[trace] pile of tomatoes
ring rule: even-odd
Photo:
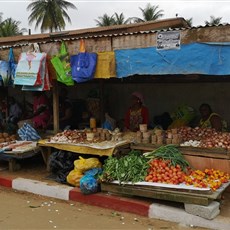
[[[219,170],[209,169],[205,169],[204,171],[198,170],[193,171],[190,175],[185,177],[185,183],[188,185],[192,185],[196,187],[205,188],[209,187],[214,191],[219,188],[222,184],[222,183],[226,183],[228,182],[230,178],[229,174],[226,173]]]
[[[148,174],[145,179],[145,181],[150,182],[166,183],[171,184],[179,184],[185,182],[186,173],[182,170],[181,166],[178,164],[175,166],[172,165],[170,161],[171,160],[156,159],[154,159],[149,162],[150,166],[148,170]]]

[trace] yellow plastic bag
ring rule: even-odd
[[[75,170],[69,171],[71,172],[67,175],[67,179],[66,177],[68,183],[74,186],[80,186],[80,179],[81,179],[83,175],[81,171],[79,170],[73,169]]]
[[[88,170],[94,168],[101,168],[102,165],[101,164],[99,160],[97,159],[99,158],[91,158],[85,159],[81,157],[79,157],[79,159],[74,161],[74,165],[76,170],[80,170],[83,173]]]
[[[95,77],[93,78],[102,78],[106,79],[109,78],[116,77],[116,72],[115,57],[115,53],[113,52],[98,52],[97,55],[97,64],[96,68]]]

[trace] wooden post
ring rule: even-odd
[[[100,96],[100,117],[101,127],[104,121],[105,115],[104,117],[105,111],[105,105],[104,90],[104,84],[103,80],[100,80],[100,94],[99,92]]]
[[[56,80],[53,80],[53,119],[54,129],[54,133],[57,133],[59,130],[59,99],[58,84]]]

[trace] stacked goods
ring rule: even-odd
[[[18,138],[17,137],[16,135],[10,135],[7,133],[0,133],[0,143],[9,142],[14,141]]]
[[[147,129],[147,125],[145,124],[141,124],[140,126],[140,130],[136,132],[136,142],[138,143],[142,143],[146,144],[151,143],[157,145],[163,145],[165,142],[165,134],[164,130],[160,129],[155,129],[151,131]]]
[[[148,163],[148,159],[143,156],[139,151],[134,151],[134,150],[130,152],[125,156],[118,159],[118,158],[111,156],[108,157],[105,162],[103,168],[103,173],[101,177],[101,181],[109,182],[114,180],[118,180],[120,182],[118,183],[128,182],[137,183],[135,182],[143,181],[147,174],[147,170],[149,166]]]
[[[182,139],[181,135],[177,132],[177,129],[173,129],[166,131],[166,144],[173,144],[177,145],[181,143]]]
[[[85,143],[93,142],[93,143],[107,140],[107,141],[111,140],[112,136],[112,135],[108,130],[99,128],[97,129],[92,130],[94,131],[88,130],[66,130],[60,133],[58,133],[54,136],[49,139],[49,142],[70,143],[76,144],[79,143]]]

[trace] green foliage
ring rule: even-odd
[[[131,20],[134,24],[135,23],[150,21],[154,21],[160,18],[164,15],[163,12],[164,12],[163,10],[159,10],[159,6],[157,4],[156,6],[152,5],[149,3],[148,3],[145,8],[143,8],[139,7],[139,10],[140,8],[142,14],[142,18],[134,17],[130,18],[130,22]]]
[[[221,23],[222,17],[218,17],[210,16],[210,21],[207,21],[206,19],[205,24],[207,26],[217,26],[221,24],[222,22]]]
[[[102,180],[107,182],[115,180],[119,180],[119,183],[126,182],[130,182],[134,183],[139,182],[144,180],[147,174],[147,170],[149,167],[147,158],[146,158],[138,151],[132,150],[130,153],[118,159],[118,158],[111,156],[106,160],[104,165],[103,168]]]
[[[6,37],[11,36],[22,35],[22,33],[28,31],[24,28],[20,29],[20,27],[19,27],[21,22],[19,21],[17,21],[12,18],[8,18],[2,21],[2,14],[0,14],[0,37]]]
[[[67,1],[63,0],[34,0],[33,2],[28,5],[27,10],[32,12],[31,13],[28,18],[29,22],[31,25],[34,21],[35,23],[35,29],[36,29],[40,26],[41,33],[47,30],[50,32],[56,31],[60,31],[65,28],[66,25],[65,20],[67,20],[71,24],[71,20],[67,13],[68,8],[76,9],[75,5]]]

